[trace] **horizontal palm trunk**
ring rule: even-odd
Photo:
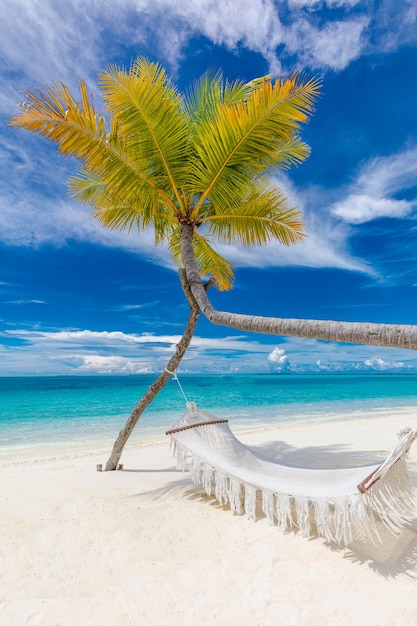
[[[202,312],[207,319],[214,324],[251,332],[284,336],[294,336],[319,340],[400,348],[405,348],[417,350],[417,325],[380,324],[364,322],[344,322],[325,320],[286,319],[247,315],[218,311],[212,305],[208,298],[200,277],[192,246],[193,225],[185,224],[181,226],[181,243],[182,259],[191,291]]]

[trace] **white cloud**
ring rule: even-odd
[[[365,360],[364,363],[365,367],[377,371],[383,371],[399,369],[405,369],[405,364],[399,360],[399,362],[393,361],[386,361],[379,357],[374,357]]]
[[[280,373],[287,372],[291,370],[291,366],[290,362],[289,357],[283,349],[275,347],[269,355],[268,354],[267,360],[272,370]]]
[[[332,373],[339,372],[343,371],[343,367],[341,364],[337,363],[323,363],[319,358],[316,362],[316,366],[319,371],[322,372],[327,372]]]
[[[326,3],[330,10],[325,19],[316,22],[312,17],[310,9],[318,3],[305,2],[289,3],[289,14],[285,3],[268,0],[241,0],[237,12],[235,0],[225,0],[220,3],[214,0],[203,3],[199,0],[190,0],[186,3],[179,3],[175,0],[166,0],[162,3],[166,12],[159,23],[166,33],[172,30],[172,23],[177,24],[177,20],[189,26],[189,34],[201,33],[216,44],[223,45],[233,50],[242,45],[263,55],[270,65],[271,71],[282,72],[281,61],[277,53],[277,48],[282,47],[285,53],[297,56],[299,64],[306,64],[313,68],[330,68],[338,71],[345,67],[362,52],[366,43],[363,39],[363,33],[370,19],[363,15],[346,15],[342,21],[334,21],[331,9],[343,7],[351,8],[357,3],[353,1],[341,2],[336,1]],[[174,44],[174,50],[178,52],[179,46]],[[172,41],[167,36],[166,41]]]
[[[374,356],[363,361],[349,362],[351,361],[342,361],[326,362],[319,359],[316,363],[317,370],[321,372],[333,373],[366,372],[372,371],[379,372],[385,372],[389,373],[401,371],[417,371],[417,364],[415,361],[411,364],[407,364],[401,361],[387,361],[379,357]]]
[[[413,148],[388,157],[378,157],[365,164],[348,190],[344,199],[337,202],[330,207],[330,212],[345,221],[352,224],[360,224],[381,217],[390,217],[399,218],[411,215],[417,204],[416,200],[398,199],[394,197],[414,188],[417,180],[417,149]]]
[[[320,8],[325,5],[330,8],[352,7],[358,4],[362,0],[288,0],[289,7],[303,7],[311,9],[315,9]]]
[[[53,374],[94,372],[99,373],[140,373],[149,372],[156,373],[163,370],[182,335],[157,335],[150,333],[130,334],[119,331],[70,330],[50,331],[14,329],[0,332],[0,375],[12,372]],[[272,350],[270,346],[261,344],[256,340],[249,340],[244,336],[213,338],[194,336],[191,344],[181,365],[182,371],[248,371],[258,363],[264,363],[265,355]],[[233,354],[233,363],[229,358]]]
[[[104,374],[135,374],[152,373],[152,370],[150,366],[143,365],[136,363],[130,359],[124,357],[116,356],[88,355],[75,355],[70,358],[76,368],[77,372],[85,373]]]
[[[321,27],[315,26],[305,18],[300,19],[291,26],[287,35],[287,42],[288,50],[299,57],[301,64],[316,68],[328,68],[337,71],[341,71],[362,54],[364,47],[364,33],[369,23],[368,18],[360,17],[354,19],[330,22]]]
[[[10,300],[5,302],[8,304],[20,304],[18,305],[25,304],[47,304],[46,301],[42,300],[34,299],[19,299],[17,300]]]
[[[0,331],[0,375],[33,374],[55,375],[60,374],[111,374],[160,373],[166,366],[181,335],[130,334],[117,331],[64,330],[56,331],[13,329]],[[213,338],[195,336],[179,367],[179,373],[192,372],[209,373],[288,372],[347,371],[417,371],[417,358],[412,351],[382,348],[373,348],[371,353],[369,346],[330,343],[296,338],[283,338],[281,343],[260,343],[258,339],[242,335]]]
[[[312,0],[240,0],[237,6],[236,0],[189,0],[182,2],[175,0],[113,0],[109,2],[94,0],[67,0],[63,3],[52,0],[3,0],[0,48],[4,77],[10,78],[3,85],[0,110],[10,111],[16,98],[16,90],[41,82],[62,81],[73,88],[82,76],[93,83],[96,73],[118,56],[118,48],[127,44],[139,51],[151,50],[163,60],[176,66],[190,40],[201,34],[214,43],[236,50],[241,46],[262,54],[273,70],[280,71],[282,54],[296,55],[298,64],[307,64],[316,69],[323,68],[342,69],[371,46],[388,50],[413,38],[416,10],[413,0],[393,4],[392,0],[383,0],[376,10],[371,2],[354,0],[329,0],[325,3]],[[374,36],[363,37],[369,22]],[[388,23],[396,26],[387,28]],[[344,13],[340,20],[341,9]]]
[[[61,81],[73,88],[81,77],[93,78],[99,68],[99,51],[101,30],[97,22],[99,14],[93,3],[84,3],[84,7],[76,0],[57,3],[51,0],[2,0],[0,50],[3,68],[2,75],[11,78],[3,85],[0,109],[10,113],[16,100],[17,90],[42,82]]]
[[[387,157],[378,157],[373,159],[364,166],[358,178],[357,185],[368,190],[373,193],[392,194],[403,188],[407,188],[415,184],[417,169],[417,148],[412,148]]]
[[[394,217],[398,218],[405,217],[412,212],[413,206],[408,202],[404,200],[396,200],[372,197],[365,194],[356,194],[350,196],[345,200],[337,203],[332,209],[333,214],[341,218],[351,224],[360,224],[382,217]]]
[[[369,52],[388,53],[392,52],[402,46],[411,44],[415,44],[417,37],[417,6],[415,0],[402,0],[402,3],[395,0],[382,0],[378,5],[373,16],[372,37],[369,43]]]
[[[291,363],[294,370],[309,371],[347,372],[370,371],[370,365],[374,363],[374,369],[378,362],[387,364],[387,370],[396,371],[402,368],[408,371],[417,371],[417,356],[415,351],[411,350],[360,345],[328,342],[288,337],[282,346],[288,354],[291,354]]]

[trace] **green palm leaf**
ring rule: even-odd
[[[167,77],[164,69],[159,65],[140,58],[132,64],[129,73],[111,65],[101,76],[101,84],[105,105],[108,111],[117,111],[118,124],[125,139],[126,150],[137,158],[142,167],[145,163],[148,176],[158,182],[157,186],[165,191],[168,196],[177,203],[181,213],[184,213],[180,189],[186,179],[187,170],[186,164],[190,151],[190,126],[183,104],[182,97]]]
[[[210,245],[208,238],[195,233],[193,239],[193,246],[194,252],[200,272],[203,277],[211,277],[215,280],[217,288],[221,291],[230,290],[233,285],[234,274],[233,269],[233,264],[228,261],[213,249]]]
[[[196,140],[196,154],[190,164],[191,175],[189,183],[194,189],[198,188],[201,193],[200,203],[196,208],[196,213],[201,205],[209,196],[214,204],[229,204],[234,196],[234,190],[241,194],[249,180],[261,173],[267,168],[281,162],[283,146],[289,142],[294,142],[296,134],[301,123],[306,121],[311,110],[313,101],[318,92],[319,83],[315,79],[301,85],[295,78],[283,82],[266,79],[261,84],[256,82],[249,98],[234,105],[219,105],[216,116],[208,120],[202,120]],[[300,140],[296,141],[297,151],[292,158],[292,162],[300,162],[308,156],[307,147]]]
[[[210,120],[217,113],[217,109],[220,103],[228,105],[233,105],[249,97],[252,89],[252,85],[239,80],[232,83],[223,80],[223,71],[219,70],[215,73],[207,72],[192,84],[185,94],[184,105],[191,120],[198,123],[204,120]],[[198,125],[196,131],[198,134]]]
[[[298,135],[301,124],[307,121],[320,86],[315,79],[305,82],[296,76],[280,82],[267,76],[248,82],[225,82],[221,72],[205,74],[183,97],[169,79],[161,66],[139,57],[127,71],[110,65],[100,78],[107,118],[96,111],[83,80],[80,84],[80,98],[74,98],[64,84],[54,84],[43,91],[34,90],[26,94],[27,102],[11,121],[12,125],[26,128],[54,141],[62,153],[78,158],[83,168],[70,181],[70,193],[78,200],[94,207],[94,215],[105,227],[130,230],[154,227],[156,243],[168,242],[174,259],[180,260],[180,233],[183,224],[191,226],[194,251],[201,275],[215,278],[219,289],[230,289],[233,277],[232,265],[214,250],[207,237],[230,243],[237,242],[246,246],[263,244],[274,239],[285,245],[301,240],[301,220],[298,212],[287,207],[286,199],[268,182],[267,173],[272,168],[285,168],[303,161],[309,155],[309,148]]]
[[[201,222],[207,225],[209,232],[219,240],[229,243],[237,242],[245,246],[262,245],[274,239],[285,245],[300,242],[304,236],[300,231],[302,226],[301,214],[297,210],[287,207],[287,199],[277,188],[269,187],[264,182],[257,186],[241,200],[238,208],[232,206],[202,218]]]
[[[126,198],[131,193],[136,194],[138,185],[143,188],[148,186],[158,190],[159,195],[169,204],[170,200],[164,190],[159,189],[143,167],[143,163],[135,162],[120,131],[120,125],[116,115],[111,119],[109,135],[104,118],[95,111],[93,103],[89,100],[85,84],[83,80],[80,85],[81,101],[76,101],[65,86],[55,84],[45,89],[45,93],[35,90],[26,93],[26,103],[21,106],[22,112],[11,120],[10,124],[28,129],[54,141],[63,154],[77,157],[84,165],[86,170],[96,171],[116,195],[122,190]],[[173,213],[177,212],[175,205],[171,202]]]
[[[69,183],[71,195],[81,202],[92,205],[96,208],[94,214],[101,223],[109,228],[130,229],[135,224],[138,229],[142,230],[151,224],[165,207],[165,219],[176,221],[166,204],[162,202],[157,190],[146,182],[139,180],[134,188],[135,194],[127,194],[123,191],[118,193],[101,177],[97,171],[92,172],[84,169],[79,171],[78,175],[70,178]]]

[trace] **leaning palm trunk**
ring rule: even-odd
[[[364,322],[344,322],[320,320],[287,319],[245,315],[219,311],[214,308],[208,298],[200,277],[192,245],[193,225],[189,224],[181,224],[181,251],[183,263],[191,291],[202,312],[209,321],[214,324],[252,332],[285,336],[294,336],[320,340],[412,349],[417,351],[417,325],[406,325],[380,324]]]
[[[132,412],[118,436],[115,442],[110,456],[106,464],[105,469],[107,471],[115,470],[117,467],[124,448],[134,428],[145,410],[160,391],[164,388],[171,376],[171,373],[176,370],[186,351],[192,339],[199,316],[200,311],[198,306],[188,287],[184,270],[180,270],[180,276],[181,284],[190,306],[190,311],[186,327],[183,335],[176,347],[175,353],[169,361],[166,368],[150,386],[142,398],[135,406]],[[207,284],[203,289],[204,291],[209,285]]]

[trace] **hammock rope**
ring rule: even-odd
[[[382,522],[392,533],[397,533],[414,520],[415,493],[409,478],[406,463],[408,452],[417,435],[417,431],[408,428],[398,432],[398,440],[384,462],[358,467],[321,470],[286,466],[259,454],[238,440],[229,428],[228,421],[220,419],[199,409],[194,402],[188,402],[184,413],[167,434],[171,437],[179,469],[189,471],[193,482],[203,487],[207,495],[214,495],[219,503],[228,505],[234,514],[246,513],[252,519],[256,520],[257,496],[261,496],[262,510],[268,521],[286,532],[296,527],[306,538],[316,534],[337,545],[350,545],[355,538],[363,541],[380,539],[377,522]]]
[[[166,368],[164,368],[167,373],[173,376],[173,381],[174,379],[177,383],[181,393],[185,401],[186,405],[190,402],[189,401],[179,380],[178,375],[176,371],[171,371]]]

